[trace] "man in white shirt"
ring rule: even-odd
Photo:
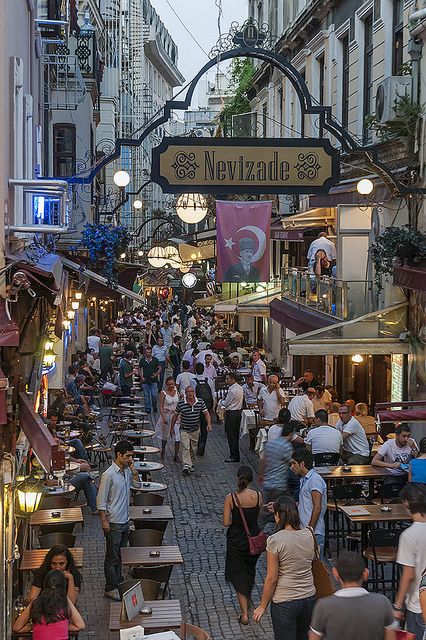
[[[334,428],[328,425],[328,412],[323,409],[315,411],[315,417],[314,426],[310,428],[305,439],[306,446],[311,449],[313,455],[321,453],[340,453],[340,450],[343,444],[343,438],[341,432]]]
[[[266,384],[267,378],[266,369],[266,365],[261,358],[260,352],[258,350],[254,350],[252,356],[253,366],[252,371],[255,382],[262,383]]]
[[[196,375],[190,371],[190,363],[186,360],[182,360],[182,372],[177,375],[176,381],[176,385],[181,396],[183,396],[184,391],[187,387],[192,385],[192,381],[196,379]]]
[[[426,485],[421,483],[409,483],[403,489],[400,495],[412,516],[413,524],[401,533],[398,546],[397,561],[403,567],[398,590],[393,607],[395,618],[402,620],[404,616],[405,607],[405,629],[415,635],[416,640],[422,640],[426,629],[426,625],[422,616],[419,598],[419,588],[422,575],[426,566]]]
[[[336,248],[333,242],[328,239],[326,232],[321,232],[318,236],[311,244],[308,250],[307,257],[308,262],[314,260],[315,255],[318,250],[324,250],[329,261],[336,261]]]
[[[349,406],[345,404],[339,407],[339,420],[336,424],[336,428],[342,433],[343,441],[342,459],[349,465],[366,465],[370,462],[368,441],[364,430],[360,423],[353,417]]]
[[[94,353],[96,356],[99,352],[101,343],[101,339],[96,328],[92,328],[88,337],[87,338],[88,349]]]
[[[305,393],[293,397],[290,401],[288,407],[291,413],[292,419],[297,420],[308,426],[313,422],[315,412],[314,411],[313,404],[311,399],[315,396],[315,389],[308,387]]]
[[[168,321],[164,321],[160,331],[162,335],[164,340],[164,344],[168,349],[171,347],[173,340],[173,333]]]
[[[205,356],[205,361],[204,372],[207,377],[214,380],[217,376],[217,372],[215,367],[213,364],[213,355],[208,353]]]
[[[286,404],[286,399],[284,393],[280,387],[278,378],[275,374],[268,377],[268,383],[266,387],[263,386],[259,391],[258,396],[258,404],[261,417],[266,421],[272,423],[277,420],[280,410]]]
[[[211,363],[215,362],[217,364],[221,363],[220,362],[219,357],[214,352],[209,349],[208,350],[204,349],[197,354],[197,363],[202,363],[204,366],[206,363],[206,359],[208,355],[210,355],[212,360]],[[198,344],[198,349],[200,349],[200,347]]]
[[[225,398],[219,402],[220,408],[225,409],[225,431],[228,441],[230,456],[225,462],[240,462],[239,439],[239,435],[243,402],[244,396],[242,386],[238,384],[236,374],[229,373],[226,380],[229,387],[228,392]]]
[[[393,473],[393,477],[385,478],[385,484],[399,485],[401,489],[406,484],[407,480],[408,465],[411,459],[417,455],[418,449],[417,445],[414,440],[410,437],[411,433],[410,426],[406,423],[401,423],[395,430],[395,439],[389,439],[381,446],[371,462],[372,466],[382,467],[391,469]]]
[[[179,317],[176,317],[171,327],[172,335],[173,339],[176,336],[182,337],[182,330],[181,321]]]

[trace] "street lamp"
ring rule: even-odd
[[[360,354],[354,354],[351,358],[352,363],[355,364],[360,364],[364,362],[364,357]]]
[[[150,249],[148,253],[148,261],[152,267],[157,268],[161,268],[165,266],[167,262],[165,251],[163,247],[159,245],[156,245]]]
[[[374,188],[374,184],[373,183],[370,179],[366,178],[359,180],[356,187],[357,188],[357,192],[361,195],[367,195],[371,194]]]
[[[196,275],[192,272],[187,272],[189,273],[185,273],[182,277],[182,284],[187,288],[192,288],[196,285],[197,279]]]
[[[113,176],[113,180],[117,187],[121,188],[119,189],[124,189],[129,184],[130,180],[130,176],[127,171],[123,170],[117,170]]]
[[[25,515],[30,515],[36,511],[39,507],[43,492],[42,487],[42,483],[39,478],[27,477],[24,481],[17,485],[17,494],[19,506],[21,513]]]
[[[205,198],[199,194],[182,194],[178,199],[176,205],[176,212],[179,218],[184,222],[188,224],[196,224],[202,221],[207,216],[207,204]]]
[[[143,205],[143,203],[142,201],[137,199],[133,203],[133,207],[137,210],[138,210],[142,209]]]

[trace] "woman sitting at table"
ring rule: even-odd
[[[66,581],[66,594],[72,603],[76,604],[82,581],[82,577],[75,564],[73,556],[69,549],[64,545],[55,545],[48,551],[42,564],[34,573],[34,577],[28,597],[30,603],[34,601],[40,595],[46,578],[49,573],[54,570],[62,573]]]
[[[26,608],[15,621],[12,628],[15,633],[24,633],[32,631],[32,640],[68,640],[69,632],[79,632],[85,628],[84,621],[71,600],[67,595],[67,588],[65,572],[58,570],[52,570],[47,573],[42,586],[36,599],[32,600]]]

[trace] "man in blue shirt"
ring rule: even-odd
[[[313,457],[311,452],[304,448],[294,450],[291,462],[291,468],[301,479],[300,485],[298,509],[302,527],[312,527],[322,552],[323,551],[325,536],[325,523],[324,518],[327,507],[327,487],[325,482],[321,476],[313,469]]]

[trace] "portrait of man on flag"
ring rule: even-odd
[[[269,261],[270,226],[272,205],[270,201],[243,202],[227,201],[216,201],[217,236],[216,242],[217,250],[217,282],[239,282],[267,282],[269,278]]]

